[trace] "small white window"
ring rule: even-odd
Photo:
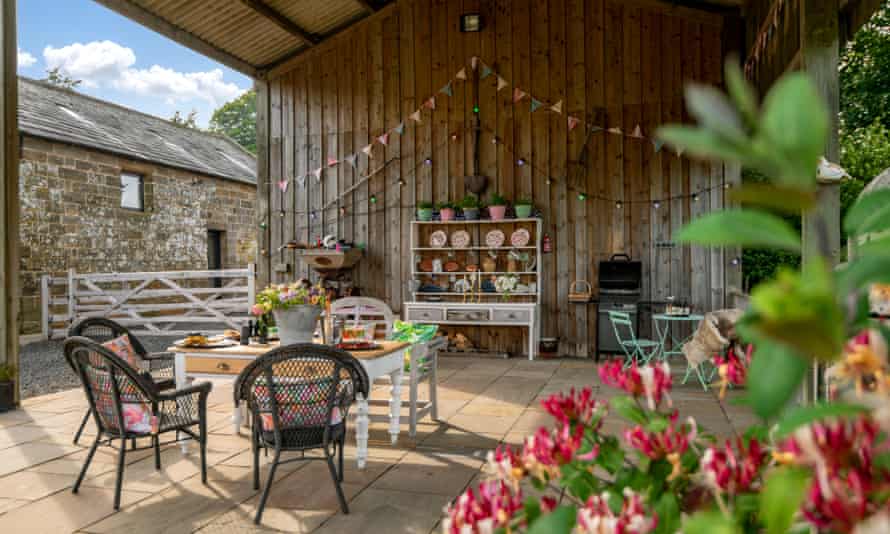
[[[137,174],[125,172],[121,174],[121,208],[130,209],[140,211],[144,211],[144,181],[142,176]]]

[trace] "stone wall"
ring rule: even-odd
[[[82,272],[124,272],[207,269],[207,229],[224,231],[223,268],[242,268],[256,260],[256,186],[128,159],[81,147],[23,136],[19,188],[21,211],[21,239],[22,333],[40,333],[40,278],[44,273],[63,277],[69,268]],[[120,208],[120,175],[122,171],[144,175],[145,212]]]

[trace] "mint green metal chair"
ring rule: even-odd
[[[659,351],[661,344],[653,340],[637,338],[634,327],[629,314],[625,312],[609,311],[610,320],[617,340],[625,355],[625,367],[629,367],[635,363],[638,365],[646,365],[656,356]]]

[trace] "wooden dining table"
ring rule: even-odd
[[[233,345],[216,348],[197,348],[172,346],[167,349],[175,355],[175,378],[177,388],[187,387],[190,379],[208,379],[231,378],[233,382],[244,368],[256,358],[279,346],[276,341],[265,344]],[[363,365],[371,385],[377,379],[389,375],[391,384],[389,406],[389,432],[393,446],[397,443],[400,429],[401,393],[405,354],[412,347],[411,343],[392,341],[378,341],[378,349],[349,352]],[[357,393],[356,436],[358,468],[365,468],[368,452],[369,403],[367,398],[361,393]],[[240,432],[242,421],[241,409],[234,406],[232,418],[235,434]],[[184,443],[183,450],[188,447]]]

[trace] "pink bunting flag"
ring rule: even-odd
[[[643,138],[641,127],[637,124],[631,135],[631,137],[638,138]]]
[[[409,118],[414,121],[418,123],[422,122],[421,114],[421,110],[419,109],[409,115]]]
[[[573,130],[580,123],[580,119],[577,118],[573,116],[568,116],[567,118],[567,122],[569,131]]]
[[[278,182],[278,186],[282,193],[284,193],[288,190],[289,180],[287,179],[283,179]]]
[[[329,156],[327,162],[328,167],[333,167],[339,164],[339,162],[335,157],[331,156]]]
[[[612,127],[614,128],[609,128],[607,131],[610,133],[617,135],[621,135],[623,134],[622,130],[618,127]]]
[[[423,105],[429,109],[434,110],[436,106],[435,97],[433,96],[428,99]]]
[[[455,78],[461,80],[466,80],[467,78],[465,67],[463,67],[456,73]]]
[[[550,106],[551,111],[553,111],[557,113],[562,113],[562,108],[563,102],[564,101],[560,100],[554,104]]]
[[[523,99],[526,95],[526,93],[520,89],[518,88],[514,88],[513,95],[513,103],[517,103]]]
[[[323,168],[319,167],[312,172],[315,177],[316,181],[320,182],[321,180],[321,176]]]
[[[362,152],[368,156],[370,158],[372,158],[372,150],[373,146],[372,144],[368,144],[368,145],[363,148],[362,147]]]
[[[495,90],[499,91],[505,88],[509,85],[507,81],[501,77],[499,76],[498,75],[497,82],[497,89]]]
[[[386,145],[388,144],[389,134],[389,132],[387,132],[377,137],[377,139],[381,144]]]
[[[471,66],[473,70],[476,70],[478,66],[479,62],[479,58],[476,56],[472,56],[471,59]]]

